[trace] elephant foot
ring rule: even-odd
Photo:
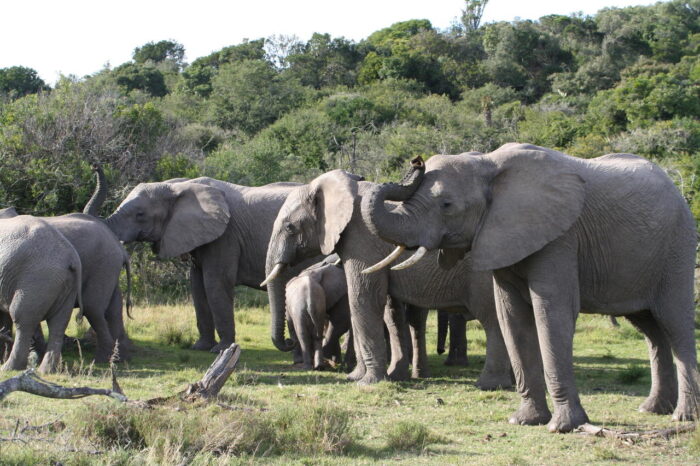
[[[656,414],[670,414],[674,412],[674,408],[676,405],[676,401],[675,397],[671,398],[665,398],[657,396],[650,396],[639,406],[638,410],[641,412],[646,412]]]
[[[431,376],[430,370],[427,367],[423,368],[413,366],[412,371],[411,377],[415,379],[430,378]]]
[[[365,375],[366,371],[365,367],[359,364],[356,364],[355,368],[347,375],[347,380],[352,381],[358,381],[362,379]]]
[[[444,365],[449,366],[468,366],[469,364],[468,357],[465,355],[461,355],[459,356],[448,356],[444,362]]]
[[[359,385],[370,385],[378,383],[383,380],[385,379],[385,377],[381,375],[372,373],[371,372],[367,372],[361,379],[357,381],[358,386]]]
[[[200,337],[191,347],[191,349],[201,351],[208,351],[212,349],[216,344],[216,342],[214,341],[202,339]]]
[[[231,341],[226,341],[222,340],[217,344],[210,349],[210,352],[213,353],[218,354],[218,353],[227,349],[235,342]]]
[[[489,373],[482,373],[477,381],[476,380],[475,386],[481,390],[487,391],[512,388],[513,384],[513,381],[509,370],[508,373],[497,374]]]
[[[37,370],[41,374],[48,374],[56,372],[60,366],[61,362],[61,358],[60,354],[56,355],[49,352],[47,352],[44,357],[40,365]]]
[[[409,372],[408,367],[401,366],[399,367],[395,367],[387,372],[387,379],[394,381],[404,381],[409,380]]]
[[[555,410],[555,412],[547,426],[549,432],[555,433],[565,433],[570,432],[579,426],[588,422],[589,420],[587,415],[578,402],[573,407],[568,405],[558,406]]]
[[[516,412],[509,418],[508,423],[516,425],[543,425],[550,421],[552,415],[546,405],[537,408],[534,402],[523,399],[520,406]]]
[[[699,418],[700,412],[699,413],[700,408],[697,402],[689,402],[684,400],[684,401],[678,403],[673,413],[672,419],[675,421],[693,421]]]

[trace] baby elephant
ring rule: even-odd
[[[339,338],[350,329],[350,317],[347,297],[347,287],[344,272],[341,267],[326,260],[309,267],[286,284],[286,307],[287,317],[293,325],[302,354],[304,368],[320,370],[324,365],[324,331],[327,324],[331,330],[326,337],[326,350],[332,353],[339,353]],[[351,343],[348,348],[353,348]],[[337,346],[337,350],[332,350]]]
[[[64,333],[77,298],[82,313],[81,281],[82,267],[76,251],[64,236],[43,220],[29,216],[18,216],[13,218],[0,220],[0,308],[0,312],[9,313],[16,329],[15,339],[8,359],[1,370],[20,370],[26,368],[32,337],[42,319],[47,321],[49,332],[48,345],[38,371],[46,373],[56,370],[59,366]]]

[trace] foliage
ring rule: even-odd
[[[184,46],[172,40],[162,40],[158,42],[150,42],[140,47],[135,48],[133,55],[134,62],[138,64],[153,63],[159,63],[168,62],[177,70],[183,69],[184,63],[185,50]]]
[[[48,90],[46,83],[40,78],[35,70],[27,67],[19,66],[14,66],[0,69],[0,97],[4,94],[12,98],[16,98],[46,90]]]

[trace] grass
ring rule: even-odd
[[[475,322],[468,323],[470,367],[445,367],[442,356],[435,355],[435,318],[429,317],[429,348],[432,379],[382,383],[364,388],[347,382],[343,373],[302,371],[290,367],[291,355],[275,350],[270,343],[268,312],[252,294],[243,304],[254,304],[236,311],[237,335],[243,349],[238,368],[222,390],[219,404],[169,402],[151,409],[120,404],[108,398],[92,397],[81,400],[53,400],[15,392],[0,404],[0,464],[247,464],[254,461],[269,464],[366,464],[375,463],[422,464],[569,464],[642,463],[697,464],[700,459],[700,437],[698,432],[630,445],[617,441],[574,434],[548,434],[544,426],[526,427],[508,425],[506,418],[518,407],[519,397],[514,391],[481,392],[473,385],[484,362],[483,331]],[[594,424],[620,430],[649,430],[674,426],[669,416],[658,416],[636,411],[648,393],[650,381],[645,342],[623,321],[619,330],[611,327],[606,318],[584,315],[579,318],[575,340],[575,371],[582,402]],[[182,348],[197,336],[192,305],[136,307],[126,327],[136,346],[133,360],[118,367],[119,383],[129,398],[137,400],[175,394],[201,377],[215,355]],[[90,364],[91,349],[67,347],[63,372],[47,377],[53,382],[74,386],[110,387],[106,365]],[[68,333],[75,336],[76,326],[72,323]],[[33,429],[46,424],[54,427]]]

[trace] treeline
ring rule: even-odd
[[[205,175],[249,186],[288,180],[305,181],[328,169],[345,168],[377,181],[395,175],[411,156],[491,150],[508,141],[531,142],[582,157],[593,157],[612,152],[631,152],[653,159],[670,170],[700,217],[700,203],[693,196],[700,183],[700,0],[662,2],[652,6],[602,10],[593,16],[545,16],[538,20],[479,24],[486,0],[466,0],[461,23],[439,31],[426,19],[397,23],[358,42],[318,33],[305,42],[284,35],[245,41],[185,64],[185,47],[170,39],[135,48],[132,61],[81,78],[64,77],[51,89],[31,69],[19,66],[0,69],[0,206],[15,205],[21,212],[49,215],[80,210],[91,195],[91,162],[101,162],[113,187],[107,211],[137,182]]]

